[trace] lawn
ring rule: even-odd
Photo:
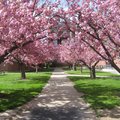
[[[71,74],[75,75],[73,74],[80,75],[90,75],[90,71],[87,69],[83,69],[83,70],[82,74],[79,69],[75,70],[77,71],[71,70],[66,69],[65,71],[67,74]],[[98,76],[110,76],[111,77],[120,76],[120,75],[116,74],[115,74],[108,72],[98,71],[97,69],[96,74]]]
[[[82,77],[70,76],[72,77],[68,77],[74,82],[75,86],[75,87],[79,92],[83,92],[84,93],[83,98],[84,98],[86,102],[90,103],[91,107],[95,110],[98,115],[98,109],[111,109],[115,107],[116,106],[120,106],[120,78],[97,78],[94,80],[93,80],[88,77]]]
[[[25,80],[21,80],[20,77],[20,73],[7,73],[4,75],[0,75],[0,111],[4,111],[8,109],[12,109],[18,106],[22,105],[28,101],[29,101],[41,92],[42,89],[48,81],[51,75],[51,72],[46,72],[34,73],[30,72],[32,73],[27,73],[27,79]]]
[[[89,73],[90,73],[88,69],[83,69],[83,70],[82,74],[78,68],[76,71],[72,70],[66,70],[64,71],[68,74],[76,74],[85,75],[89,75]]]

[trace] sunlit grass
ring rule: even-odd
[[[68,74],[79,75],[90,75],[90,73],[89,69],[86,68],[82,70],[82,74],[80,70],[80,69],[75,70],[77,71],[66,69],[65,68],[65,72]],[[96,76],[109,76],[113,77],[117,76],[115,77],[119,76],[120,76],[120,75],[111,73],[109,72],[99,71],[101,70],[97,71],[99,70],[96,70]]]
[[[5,73],[5,75],[0,75],[0,111],[5,111],[5,110],[14,108],[23,104],[27,102],[28,101],[29,101],[34,97],[39,94],[49,79],[51,74],[51,72],[46,72],[34,73],[30,72],[32,73],[27,73],[27,79],[25,80],[21,80],[20,77],[20,73]]]
[[[73,77],[68,77],[75,83],[75,87],[79,92],[83,92],[84,93],[83,98],[84,98],[86,102],[90,103],[91,107],[97,112],[98,109],[111,109],[115,107],[116,106],[120,106],[120,80],[119,80],[120,78],[96,78],[95,80],[91,79],[88,77],[79,77],[71,76]]]

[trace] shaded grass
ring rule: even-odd
[[[115,107],[116,106],[120,106],[120,80],[115,78],[97,78],[94,80],[91,79],[87,77],[75,77],[71,76],[73,77],[68,77],[75,83],[75,87],[79,92],[83,92],[84,93],[83,98],[84,98],[86,102],[90,103],[91,107],[97,112],[95,113],[98,113],[98,109],[111,109]]]
[[[0,75],[0,111],[4,111],[8,109],[12,109],[25,103],[28,101],[29,101],[41,92],[42,89],[48,81],[51,75],[51,72],[44,72],[36,73],[30,72],[28,73],[27,74],[27,79],[25,80],[20,80],[20,73],[7,73],[4,75]]]

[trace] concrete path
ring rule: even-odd
[[[105,72],[110,72],[114,74],[118,74],[119,76],[120,73],[116,70],[114,68],[110,67],[111,68],[105,68],[101,70]]]
[[[10,114],[12,113],[7,112],[6,115],[8,114],[8,116],[4,117],[5,113],[4,115],[0,117],[0,120],[96,120],[95,114],[94,113],[89,107],[89,105],[84,102],[81,97],[82,95],[83,94],[79,93],[74,89],[73,84],[66,76],[62,69],[58,68],[56,68],[49,82],[43,90],[41,94],[35,99],[24,106],[18,110],[14,111],[14,113]]]

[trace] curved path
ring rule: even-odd
[[[73,84],[66,76],[62,69],[58,68],[56,68],[52,75],[50,80],[49,81],[49,82],[43,90],[41,94],[36,98],[27,104],[23,107],[18,110],[14,111],[14,113],[13,113],[9,116],[8,112],[6,115],[8,114],[8,116],[2,118],[2,116],[1,115],[0,120],[97,120],[96,119],[94,112],[89,108],[89,105],[84,102],[81,97],[82,95],[83,94],[79,93],[74,89]],[[7,117],[9,117],[9,118],[7,119]]]

